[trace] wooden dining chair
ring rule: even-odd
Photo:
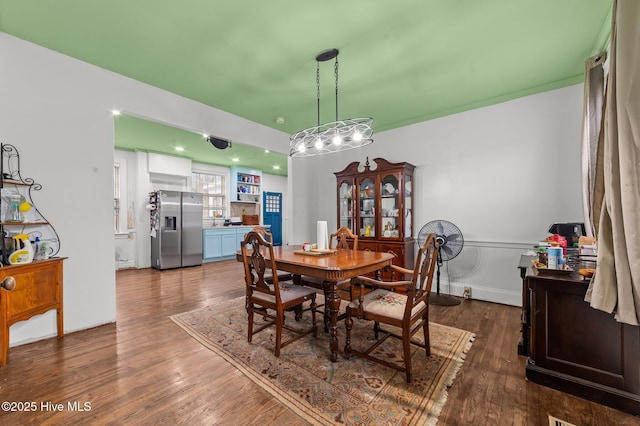
[[[335,249],[347,249],[358,250],[358,236],[352,233],[350,229],[346,227],[340,227],[336,232],[331,234],[329,241],[329,248],[333,250],[334,246],[333,244],[335,240]],[[352,241],[350,246],[349,241]]]
[[[358,236],[352,233],[350,229],[346,227],[341,227],[334,233],[330,234],[329,244],[329,248],[332,249],[334,248],[334,240],[335,242],[335,248],[339,250],[358,250]],[[350,280],[346,280],[343,282],[339,283],[339,286],[349,288],[349,294],[350,300],[352,300],[353,294],[351,286]]]
[[[357,297],[346,307],[346,331],[345,355],[348,360],[352,355],[359,356],[405,373],[407,383],[412,383],[411,362],[411,344],[425,349],[426,357],[430,356],[429,321],[429,300],[437,258],[438,247],[435,234],[430,233],[420,248],[413,271],[394,265],[390,267],[402,274],[411,274],[412,280],[386,282],[361,276],[352,279]],[[376,341],[366,349],[356,350],[351,347],[351,333],[353,325],[353,317],[374,321],[374,337]],[[373,357],[372,352],[389,337],[395,337],[402,341],[404,366],[392,363],[380,357]],[[424,343],[411,338],[419,329],[423,329]],[[380,323],[396,327],[401,330],[401,334],[381,328]],[[374,287],[374,290],[365,294],[364,287]],[[407,294],[402,294],[394,290],[403,290]],[[379,340],[380,332],[385,335]]]
[[[358,244],[358,236],[352,233],[350,229],[346,227],[342,227],[330,235],[329,242],[329,249],[344,250],[357,250]],[[314,277],[306,276],[301,276],[299,280],[300,284],[310,287],[324,290],[324,284],[322,280]],[[323,312],[325,325],[325,331],[328,331],[329,316],[328,305],[325,303],[318,305],[318,309],[323,308]],[[351,284],[350,280],[345,280],[338,282],[338,288],[349,288],[350,295],[352,294],[351,289]],[[326,290],[324,294],[326,301],[327,295]],[[344,315],[338,318],[343,319]]]
[[[315,313],[316,307],[316,290],[307,287],[279,282],[272,244],[266,240],[264,236],[255,231],[249,231],[241,243],[241,249],[245,273],[246,293],[246,308],[248,316],[248,343],[252,341],[252,336],[272,325],[276,325],[275,348],[275,357],[279,356],[282,347],[298,339],[311,333],[316,337],[317,329]],[[310,308],[312,319],[312,325],[308,328],[293,327],[285,323],[284,311],[301,306],[307,301],[311,301]],[[254,329],[254,312],[265,319],[265,323]],[[296,335],[282,343],[282,335],[283,329],[289,330]],[[265,279],[267,272],[271,272],[273,283],[268,283]]]
[[[252,228],[252,230],[262,235],[265,240],[271,243],[273,242],[272,235],[267,229],[267,228],[261,225],[257,225]],[[277,273],[279,282],[291,280],[293,278],[291,273],[283,271],[278,271]],[[273,283],[273,278],[271,274],[271,271],[267,271],[265,277],[265,281],[268,283]]]

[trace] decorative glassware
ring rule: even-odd
[[[11,195],[9,198],[9,203],[6,220],[8,222],[23,222],[24,219],[22,211],[20,210],[20,206],[22,199],[20,195]]]

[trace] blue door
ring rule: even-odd
[[[263,219],[264,225],[270,225],[270,232],[272,235],[274,246],[282,246],[282,193],[268,192],[263,192]]]

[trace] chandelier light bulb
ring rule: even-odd
[[[340,145],[342,143],[342,139],[340,135],[336,133],[337,134],[333,137],[332,142],[336,145]]]
[[[362,139],[362,135],[356,127],[354,134],[353,135],[353,140],[357,142],[361,141]]]
[[[306,150],[304,143],[300,143],[299,145],[298,143],[297,150],[299,152],[305,152],[305,148]]]
[[[322,149],[323,145],[323,143],[320,137],[318,137],[315,142],[315,147],[318,149]]]

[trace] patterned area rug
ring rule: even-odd
[[[318,318],[318,337],[306,336],[283,348],[279,359],[274,356],[275,327],[270,327],[254,336],[251,345],[247,341],[247,321],[243,297],[196,310],[172,316],[174,322],[202,344],[226,360],[309,423],[320,425],[434,425],[447,397],[447,390],[462,364],[475,336],[470,332],[430,322],[432,354],[426,359],[424,350],[414,347],[413,362],[413,384],[406,384],[404,373],[358,358],[346,360],[341,356],[344,343],[344,321],[338,325],[340,351],[338,361],[332,364],[329,359],[328,334],[323,332],[322,321]],[[352,333],[352,347],[364,349],[373,338],[373,323],[356,319]],[[391,338],[376,349],[376,354],[402,364],[400,340]],[[307,311],[299,324],[306,327],[311,321],[311,313]],[[297,325],[291,313],[287,313],[286,320],[290,325]],[[254,326],[259,326],[262,319],[256,314]],[[419,331],[415,338],[422,338]],[[285,330],[283,341],[288,337]]]

